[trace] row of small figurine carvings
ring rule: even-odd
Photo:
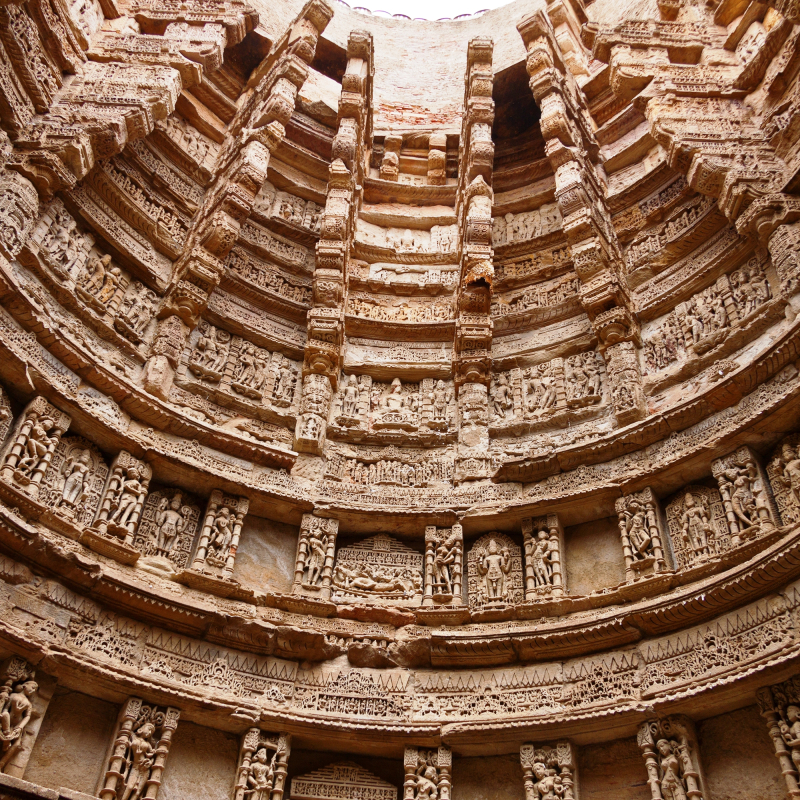
[[[98,449],[81,437],[65,436],[71,418],[38,396],[22,412],[5,444],[0,465],[0,489],[13,507],[24,496],[36,515],[47,514],[46,522],[100,552],[132,565],[144,554],[150,567],[166,574],[196,575],[195,585],[203,588],[218,580],[230,580],[248,500],[213,491],[202,520],[199,502],[177,489],[148,492],[152,471],[148,464],[122,450],[108,467]],[[505,533],[488,534],[474,543],[467,557],[467,582],[464,586],[464,549],[462,528],[427,528],[425,556],[383,535],[335,552],[339,521],[306,514],[298,541],[293,593],[324,600],[430,606],[461,606],[466,587],[469,607],[474,610],[498,608],[565,594],[563,529],[556,513],[523,520],[523,550]],[[627,581],[674,570],[686,571],[800,520],[800,435],[795,434],[782,441],[765,470],[757,453],[744,446],[710,465],[718,488],[696,484],[683,490],[662,509],[656,494],[649,488],[616,501]],[[12,423],[7,400],[2,409],[5,433]]]
[[[158,706],[132,696],[122,705],[103,774],[99,776],[96,794],[103,800],[156,800],[180,717],[179,708]],[[705,783],[702,755],[693,721],[685,715],[646,719],[638,730],[637,743],[644,759],[642,778],[647,775],[653,800],[702,800]],[[23,659],[14,655],[3,666],[3,684],[0,690],[0,717],[3,748],[0,771],[22,778],[34,743],[24,736],[28,728],[34,739],[38,734],[30,724],[33,718],[45,716],[49,702],[40,691],[33,668]],[[292,737],[285,733],[272,733],[253,727],[242,735],[231,800],[282,800],[285,791]],[[758,690],[756,697],[783,774],[789,796],[797,795],[800,760],[800,680],[796,678]],[[519,747],[526,800],[573,800],[578,795],[577,748],[567,740],[549,744],[524,743]],[[397,800],[398,788],[352,762],[337,762],[292,779],[288,795],[294,800],[322,800],[333,797],[345,800]],[[451,800],[453,754],[446,745],[428,749],[406,745],[403,756],[403,800]]]
[[[522,519],[523,547],[503,532],[488,533],[475,542],[466,557],[467,585],[464,581],[464,543],[461,525],[446,529],[426,528],[424,556],[386,535],[376,536],[337,551],[338,520],[304,515],[298,546],[293,593],[334,602],[366,602],[396,605],[455,607],[463,605],[466,587],[469,608],[474,611],[501,609],[525,602],[560,597],[567,593],[564,565],[564,531],[557,514]],[[795,434],[782,441],[765,470],[758,455],[746,446],[712,462],[711,469],[718,486],[692,485],[681,491],[663,507],[651,488],[618,498],[616,505],[627,582],[658,574],[700,567],[778,530],[783,525],[800,522],[800,435]]]
[[[161,574],[183,576],[184,581],[206,587],[219,581],[230,582],[248,499],[213,490],[203,512],[200,501],[187,492],[163,488],[149,492],[152,470],[147,463],[122,450],[108,466],[98,448],[82,437],[65,435],[72,419],[41,397],[35,397],[23,411],[5,443],[0,462],[0,494],[10,506],[19,508],[24,515],[38,517],[52,528],[77,539],[95,551],[132,565],[143,555],[148,569]],[[4,434],[10,428],[10,410],[6,400],[1,408]]]

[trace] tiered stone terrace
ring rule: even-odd
[[[328,0],[0,0],[0,798],[149,800],[470,800],[775,800],[800,796],[800,8],[786,0],[663,0],[625,4],[602,0],[521,0],[463,21],[427,22],[367,15]]]

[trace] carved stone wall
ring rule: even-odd
[[[800,596],[800,14],[791,2],[661,0],[655,5],[523,0],[453,20],[384,19],[325,0],[70,0],[0,1],[0,796],[132,800],[204,793],[211,800],[481,800],[490,796],[569,800],[612,790],[624,800],[647,790],[654,800],[800,796],[800,698],[797,673]],[[760,713],[766,724],[738,735],[734,722]]]

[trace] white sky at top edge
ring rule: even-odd
[[[462,15],[472,15],[481,11],[497,8],[508,3],[510,0],[346,0],[347,5],[354,9],[363,8],[382,16],[404,15],[413,19],[418,18],[430,20],[436,20],[444,18],[454,19]]]

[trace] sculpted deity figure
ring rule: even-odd
[[[687,800],[686,788],[683,779],[683,775],[687,767],[688,755],[685,745],[681,745],[676,741],[670,741],[666,739],[660,739],[656,744],[659,756],[659,763],[661,776],[660,783],[663,800]],[[689,772],[692,766],[688,765]]]
[[[227,557],[233,536],[233,528],[230,509],[224,506],[218,510],[209,538],[207,554],[207,559],[211,561],[224,562]]]
[[[324,534],[319,530],[312,530],[309,535],[308,540],[308,553],[304,568],[304,583],[313,586],[319,585],[326,559],[329,542],[328,534]]]
[[[433,393],[433,418],[437,420],[445,420],[447,416],[447,411],[448,405],[451,399],[451,392],[448,391],[443,380],[439,379],[436,384]]]
[[[452,533],[436,547],[434,558],[434,586],[441,592],[445,594],[453,594],[452,569],[459,551],[460,537],[457,533]]]
[[[49,435],[55,424],[54,420],[46,416],[35,419],[16,470],[24,475],[31,475],[41,464],[48,452],[58,442],[58,437]]]
[[[800,771],[800,707],[791,703],[786,709],[786,720],[780,719],[778,723],[782,737],[787,746],[791,749],[791,757],[796,769]]]
[[[253,800],[270,800],[271,793],[274,783],[275,772],[274,768],[277,752],[273,754],[272,758],[268,759],[266,748],[260,747],[254,756],[249,768],[246,780],[247,788],[243,794]]]
[[[439,776],[438,771],[432,762],[432,754],[420,751],[414,786],[414,800],[438,800],[439,794]]]
[[[170,501],[165,497],[161,500],[156,518],[157,529],[156,544],[156,551],[158,555],[167,557],[171,552],[177,536],[183,531],[186,524],[185,516],[181,513],[182,495],[178,492]]]
[[[544,530],[540,530],[529,554],[533,570],[535,586],[540,587],[552,586],[553,581],[553,568],[551,558],[552,555],[548,533]]]
[[[110,508],[111,512],[108,523],[123,527],[127,525],[137,506],[140,496],[145,491],[141,481],[141,471],[136,467],[129,467],[118,489],[116,495],[112,500]]]
[[[486,597],[490,601],[498,601],[506,598],[505,579],[511,567],[510,555],[506,547],[501,550],[493,538],[488,545],[488,551],[479,566],[480,572],[484,577]]]
[[[284,357],[281,361],[273,393],[273,396],[276,401],[281,401],[287,403],[291,403],[293,386],[294,385],[292,369],[287,360]]]
[[[76,455],[74,453],[62,464],[61,472],[65,479],[59,506],[65,506],[70,509],[75,509],[85,496],[86,483],[91,469],[91,454],[87,449]]]
[[[100,257],[95,256],[89,259],[83,269],[78,281],[81,288],[87,293],[96,297],[100,295],[101,291],[106,283],[113,283],[115,289],[119,281],[117,275],[113,276],[116,280],[107,280],[111,277],[109,274],[109,265],[111,262],[111,256],[107,254]],[[113,291],[103,293],[109,297],[113,296]]]
[[[681,518],[682,536],[696,555],[711,555],[711,550],[708,540],[714,536],[714,532],[705,509],[702,505],[696,503],[695,498],[691,493],[687,493],[684,500],[684,511]]]
[[[356,375],[349,375],[344,391],[342,403],[342,414],[349,417],[355,417],[357,413],[357,407],[359,399],[359,391]]]
[[[735,515],[742,523],[742,527],[746,528],[758,523],[758,516],[757,505],[753,490],[753,479],[747,467],[732,467],[724,472],[723,476],[731,485],[731,502]]]
[[[645,507],[635,498],[630,500],[623,512],[629,540],[631,547],[631,555],[633,559],[638,561],[646,558],[651,555],[652,547],[652,538],[648,529]]]
[[[390,391],[386,398],[384,400],[384,408],[389,412],[402,410],[403,405],[402,388],[402,384],[399,378],[394,378],[391,384]]]
[[[153,763],[156,751],[154,737],[156,729],[152,722],[146,721],[133,732],[127,747],[126,764],[121,790],[118,794],[120,800],[141,800]]]
[[[119,312],[118,323],[122,324],[122,331],[129,336],[140,337],[153,315],[158,298],[154,291],[145,287],[140,282],[134,282],[133,287],[134,291],[126,297]]]
[[[227,361],[231,336],[228,332],[207,324],[201,328],[201,335],[197,341],[190,357],[189,367],[194,374],[214,380],[219,380],[225,367]]]
[[[796,506],[800,508],[800,448],[794,448],[788,443],[784,443],[781,452],[781,474],[778,475],[777,480],[788,489]]]
[[[559,773],[554,769],[549,769],[546,764],[538,761],[533,765],[534,788],[535,796],[539,800],[560,800],[564,795],[564,788],[563,779]]]
[[[4,701],[0,706],[0,766],[0,773],[4,770],[6,764],[10,761],[20,742],[22,736],[31,719],[33,711],[32,699],[38,691],[38,684],[32,679],[33,673],[29,677],[15,685],[9,686],[10,681],[6,684],[6,688],[0,695],[0,700]]]
[[[492,391],[492,400],[494,413],[502,419],[506,419],[513,410],[513,402],[507,378],[504,374],[500,374],[497,379]]]

